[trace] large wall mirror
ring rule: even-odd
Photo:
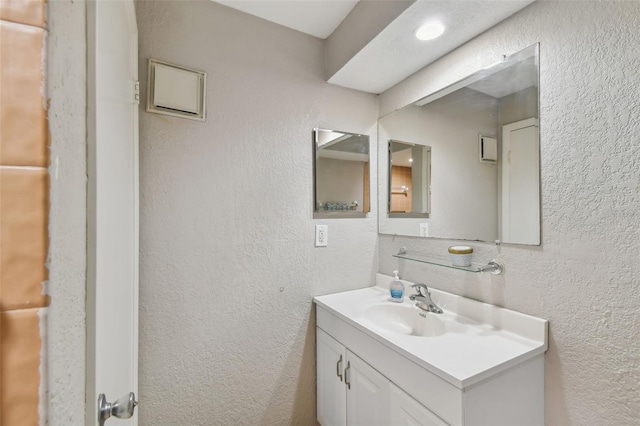
[[[540,149],[538,124],[539,48],[536,44],[508,57],[496,64],[379,119],[379,233],[385,234],[428,237],[534,245],[540,245]]]
[[[323,217],[365,217],[370,210],[370,144],[368,135],[364,135],[324,129],[313,129],[314,166],[314,218]]]

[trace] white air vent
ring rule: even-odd
[[[206,73],[156,60],[150,58],[148,70],[147,111],[162,114],[202,121],[205,121],[205,107]]]
[[[486,163],[497,163],[498,155],[497,139],[480,135],[479,136],[479,161]]]

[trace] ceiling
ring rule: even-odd
[[[264,19],[284,26],[325,40],[338,26],[358,2],[358,0],[213,0],[216,2]]]
[[[418,0],[413,3],[360,50],[340,69],[328,79],[329,83],[376,94],[381,93],[437,59],[480,34],[530,4],[535,0],[512,0],[506,1],[484,0]],[[334,31],[357,4],[358,0],[213,0],[219,3],[299,31],[324,39]],[[436,19],[444,23],[446,27],[445,33],[435,41],[418,41],[413,34],[421,24]]]
[[[538,84],[538,70],[536,58],[532,56],[524,60],[519,61],[492,74],[468,86],[470,88],[496,98],[501,98]]]

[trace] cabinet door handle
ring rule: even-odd
[[[345,383],[347,386],[350,391],[350,383],[348,379],[348,372],[350,368],[350,363],[348,360],[347,365],[347,366],[344,373],[345,379]]]
[[[337,375],[340,379],[341,383],[343,381],[343,377],[341,373],[342,355],[340,355],[340,357],[338,361],[337,360],[336,371]]]

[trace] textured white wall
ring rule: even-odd
[[[504,275],[474,274],[396,260],[390,256],[401,245],[426,253],[443,253],[451,242],[380,236],[380,271],[386,274],[399,267],[403,278],[542,317],[550,320],[550,346],[546,359],[546,424],[551,425],[638,425],[640,409],[640,267],[637,262],[640,257],[640,142],[640,2],[536,2],[518,14],[439,60],[381,96],[381,110],[387,112],[423,96],[477,68],[536,42],[541,42],[541,118],[542,222],[543,242],[541,247],[504,246],[500,248],[487,244],[474,244],[476,260],[488,260],[496,255],[506,261],[507,270]]]
[[[333,86],[323,81],[323,41],[207,1],[139,1],[137,7],[140,44],[140,70],[146,70],[146,60],[151,57],[207,71],[207,121],[203,123],[146,113],[141,104],[140,127],[141,166],[140,399],[140,423],[152,425],[198,425],[315,424],[315,325],[311,300],[314,295],[372,285],[377,268],[377,222],[374,214],[365,219],[312,221],[312,128],[321,127],[368,134],[376,141],[377,97]],[[329,223],[329,248],[314,248],[314,223]],[[378,158],[372,152],[373,175]],[[146,86],[145,72],[141,72],[141,87]]]
[[[51,151],[50,181],[49,266],[49,293],[51,297],[48,320],[48,377],[49,395],[48,424],[53,426],[76,425],[84,424],[85,404],[85,353],[86,219],[86,57],[85,1],[69,0],[48,1],[48,96],[51,100],[48,116],[49,120]]]

